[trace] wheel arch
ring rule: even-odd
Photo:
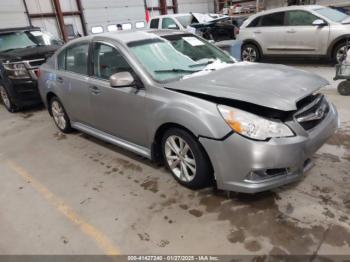
[[[329,46],[327,52],[327,56],[328,58],[332,58],[334,54],[335,50],[336,47],[340,44],[344,42],[346,42],[347,39],[349,39],[349,45],[350,43],[350,34],[345,34],[347,35],[343,35],[333,40]]]
[[[257,47],[260,54],[260,58],[261,57],[263,56],[263,52],[260,44],[255,40],[251,39],[246,39],[248,40],[244,40],[242,44],[241,51],[245,45],[250,44],[255,45]]]

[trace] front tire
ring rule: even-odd
[[[338,86],[338,90],[339,94],[343,95],[344,96],[349,96],[350,94],[350,81],[348,80],[344,80],[346,81],[342,81]]]
[[[259,50],[258,47],[252,44],[244,44],[241,51],[241,60],[243,61],[252,62],[256,62],[260,61],[261,55]]]
[[[338,64],[343,63],[341,62],[345,59],[347,52],[347,46],[345,42],[338,44],[334,49],[333,55],[332,59],[334,63]]]
[[[162,141],[162,151],[165,164],[177,181],[186,187],[193,189],[199,189],[208,186],[212,181],[213,173],[209,159],[204,150],[197,140],[188,132],[179,128],[172,128],[165,132]]]
[[[70,122],[70,120],[62,104],[58,98],[57,97],[53,97],[50,101],[50,111],[56,125],[59,129],[61,131],[64,133],[68,133],[72,132],[72,128]]]
[[[18,109],[14,104],[12,101],[12,99],[9,94],[9,93],[5,87],[1,85],[0,86],[0,94],[1,100],[7,110],[11,113],[17,112],[18,110]]]

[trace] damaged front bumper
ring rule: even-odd
[[[338,113],[334,106],[330,103],[330,109],[327,115],[323,121],[311,130],[297,133],[295,137],[277,138],[266,141],[256,141],[245,138],[238,134],[234,133],[222,141],[205,138],[200,138],[200,141],[208,154],[215,171],[215,176],[218,189],[248,193],[255,193],[271,189],[294,182],[300,179],[303,175],[311,166],[310,158],[328,139],[335,131],[339,125]]]

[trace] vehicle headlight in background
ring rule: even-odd
[[[24,64],[22,63],[7,63],[9,64],[4,64],[4,67],[8,73],[8,74],[14,78],[28,78],[29,76],[29,74]]]
[[[234,131],[242,135],[253,139],[260,140],[265,140],[269,138],[283,137],[287,137],[294,136],[294,134],[289,127],[282,123],[274,120],[269,120],[251,113],[242,110],[227,106],[219,105],[218,108],[219,111],[226,122]]]

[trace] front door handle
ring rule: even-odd
[[[254,31],[255,34],[261,34],[262,33],[259,29],[258,31]]]
[[[62,77],[58,76],[56,80],[57,80],[58,83],[62,84],[64,81]]]
[[[100,93],[101,92],[99,88],[95,86],[91,86],[89,87],[92,93],[96,95]]]
[[[292,30],[288,30],[287,33],[296,33],[296,32],[293,28]]]

